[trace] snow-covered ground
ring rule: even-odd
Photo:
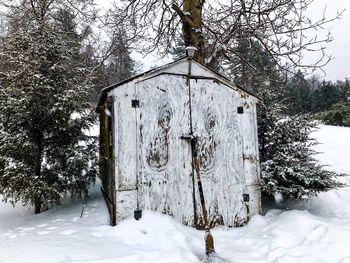
[[[21,206],[12,207],[8,204],[0,203],[0,262],[49,262],[82,262],[109,263],[150,262],[154,263],[179,262],[200,262],[204,255],[203,232],[179,224],[167,216],[145,211],[142,220],[136,221],[132,218],[124,221],[115,227],[109,227],[107,211],[102,197],[96,186],[85,205],[84,212],[81,219],[81,202],[66,200],[62,206],[34,216],[33,211]],[[350,187],[344,187],[321,195],[304,204],[294,205],[293,210],[270,210],[264,216],[256,215],[248,225],[240,228],[228,229],[220,227],[212,230],[218,255],[230,262],[269,262],[278,263],[301,262],[350,263]],[[316,146],[317,151],[325,152],[317,157],[324,163],[330,165],[329,169],[350,174],[350,128],[343,128],[328,126],[324,126],[313,134],[324,144]],[[343,181],[349,181],[347,176]]]

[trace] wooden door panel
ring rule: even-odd
[[[135,165],[137,156],[135,151],[136,147],[136,114],[135,110],[132,106],[132,101],[135,96],[135,90],[132,83],[130,83],[121,88],[114,90],[113,96],[116,98],[114,102],[114,114],[115,118],[114,131],[115,143],[114,141],[116,182],[116,190],[121,191],[136,190],[136,169]]]
[[[211,225],[219,224],[223,223],[230,226],[237,225],[246,217],[246,211],[242,205],[243,201],[244,185],[243,163],[242,156],[242,138],[239,120],[237,112],[237,106],[240,105],[240,97],[239,93],[219,83],[209,80],[191,80],[191,96],[192,118],[193,130],[194,136],[198,138],[198,151],[200,162],[200,168],[204,193]],[[201,223],[201,213],[197,186],[196,191],[198,223]]]
[[[183,134],[188,134],[190,130],[189,121],[189,103],[188,88],[185,78],[177,76],[162,75],[151,79],[138,83],[136,87],[137,93],[137,98],[140,102],[140,108],[137,109],[137,130],[138,134],[137,138],[139,151],[138,156],[139,186],[139,201],[141,209],[148,209],[172,215],[181,222],[187,224],[193,224],[193,196],[192,178],[191,155],[190,146],[187,142],[180,139]]]
[[[258,141],[257,128],[257,123],[256,108],[254,103],[248,99],[246,99],[243,108],[245,113],[240,116],[241,120],[241,125],[243,140],[243,155],[244,163],[245,181],[246,185],[260,185],[259,157],[259,153],[257,141]]]

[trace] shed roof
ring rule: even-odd
[[[101,107],[105,102],[107,98],[110,91],[126,83],[133,81],[137,79],[146,79],[149,77],[155,76],[162,73],[174,74],[183,75],[188,75],[188,67],[182,67],[182,64],[188,64],[188,57],[183,58],[179,59],[167,64],[160,67],[143,72],[132,77],[115,84],[109,86],[101,90],[99,100],[96,109],[97,112],[99,112]],[[211,75],[225,84],[233,88],[236,88],[251,95],[261,101],[261,98],[252,92],[244,88],[239,85],[234,83],[226,77],[221,74],[194,60],[192,60],[192,65],[195,65],[200,68],[211,73]],[[191,78],[206,77],[204,76],[200,76],[195,72],[191,72]]]

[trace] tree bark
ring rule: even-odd
[[[37,214],[41,212],[42,201],[41,200],[41,196],[36,196],[34,202],[34,206],[35,214]]]
[[[183,5],[183,11],[174,3],[172,7],[177,13],[179,15],[183,25],[183,29],[184,41],[186,46],[193,46],[197,48],[197,50],[194,55],[194,59],[200,63],[205,64],[204,53],[204,39],[202,33],[202,12],[204,0],[184,0]]]
[[[41,172],[42,164],[43,144],[43,136],[42,132],[38,131],[36,136],[37,146],[37,154],[35,168],[35,174],[39,181],[40,180],[41,180],[42,175]],[[42,202],[42,198],[41,194],[34,196],[34,206],[35,214],[37,214],[41,212]]]

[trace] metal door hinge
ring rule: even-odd
[[[133,99],[131,103],[133,108],[139,108],[140,105],[138,104],[140,104],[139,101],[140,100]]]
[[[245,202],[249,202],[250,201],[250,197],[249,194],[243,194],[243,201]]]

